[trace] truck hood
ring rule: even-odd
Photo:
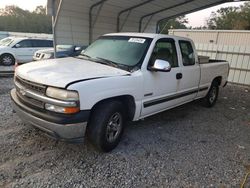
[[[99,78],[111,77],[127,75],[131,73],[120,69],[105,65],[82,59],[73,58],[69,57],[67,58],[57,59],[53,59],[36,62],[29,63],[19,66],[16,70],[16,75],[20,77],[29,81],[45,85],[57,87],[64,88],[69,84],[73,82],[83,80],[81,81]]]

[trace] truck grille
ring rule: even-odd
[[[17,96],[22,103],[28,106],[34,106],[42,109],[43,107],[44,109],[44,103],[41,101],[25,96],[23,96],[17,89]]]
[[[45,95],[46,90],[46,86],[45,86],[31,82],[20,78],[21,77],[16,77],[16,82],[17,82],[22,86],[32,91],[40,94]]]
[[[46,90],[46,86],[34,83],[23,79],[19,77],[16,77],[15,80],[16,83],[22,87],[40,95],[45,95]],[[44,107],[44,102],[40,101],[24,95],[21,90],[17,87],[16,88],[17,95],[20,101],[24,104],[28,106],[41,108],[42,110]]]

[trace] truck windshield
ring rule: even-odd
[[[103,36],[90,45],[87,49],[82,52],[82,55],[95,59],[101,59],[106,60],[118,65],[128,66],[128,67],[132,68],[136,66],[140,66],[142,63],[149,47],[152,41],[152,39],[148,38],[137,37],[121,36]]]

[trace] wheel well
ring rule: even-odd
[[[2,56],[6,55],[10,55],[11,56],[15,59],[14,55],[13,55],[9,53],[4,53],[0,55],[0,58],[2,58]]]
[[[118,96],[105,99],[100,101],[93,106],[91,110],[91,114],[89,115],[91,115],[94,109],[100,104],[104,102],[116,100],[116,101],[120,101],[123,105],[124,106],[126,111],[127,117],[129,120],[133,120],[135,113],[135,109],[136,109],[134,97],[130,95],[121,95],[123,96]]]
[[[219,76],[215,78],[214,79],[212,83],[216,83],[219,87],[220,86],[222,82],[222,78],[223,77]]]
[[[15,55],[13,55],[9,53],[4,53],[0,55],[0,59],[1,61],[1,59],[4,55],[8,55],[12,57],[13,57],[14,61],[16,60],[14,56]],[[2,62],[0,62],[0,63],[1,63]]]

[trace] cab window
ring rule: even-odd
[[[195,57],[193,48],[190,42],[188,41],[179,41],[182,57],[183,65],[186,66],[190,66],[195,65]]]
[[[172,68],[177,67],[178,67],[178,61],[177,54],[176,50],[175,41],[170,39],[161,39],[156,42],[155,47],[152,54],[150,61],[149,66],[151,66],[154,64],[155,60],[159,59],[161,60],[168,61],[170,64]]]

